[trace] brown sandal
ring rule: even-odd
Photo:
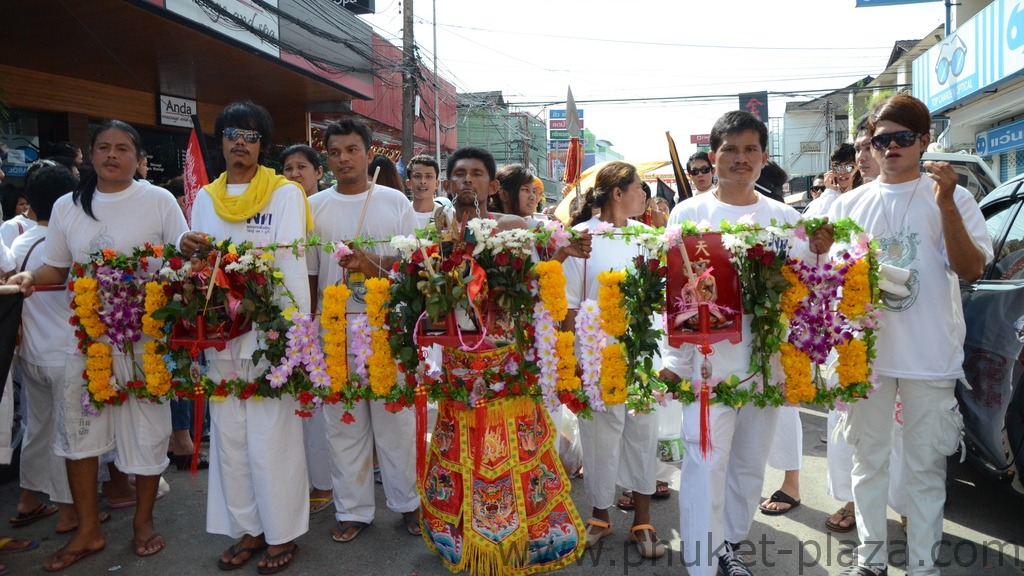
[[[836,523],[832,522],[831,517],[827,518],[825,524],[827,529],[833,532],[842,533],[850,532],[856,528],[855,512],[848,509],[844,506],[839,509],[835,514],[840,515],[840,520]],[[841,523],[848,518],[853,521],[848,525],[844,526]]]

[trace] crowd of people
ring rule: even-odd
[[[230,396],[209,406],[209,460],[196,460],[189,402],[149,403],[134,398],[96,411],[82,396],[86,357],[76,346],[65,292],[36,289],[66,283],[74,264],[103,249],[126,253],[139,246],[171,244],[188,256],[212,249],[211,238],[288,246],[312,236],[331,243],[370,238],[337,259],[315,249],[300,257],[280,247],[273,260],[298,310],[322,314],[327,287],[346,285],[350,315],[366,310],[367,281],[388,275],[399,255],[385,240],[431,226],[454,244],[470,242],[465,222],[492,218],[501,230],[544,226],[543,184],[526,166],[498,167],[485,149],[461,148],[450,156],[445,174],[430,156],[411,158],[404,183],[391,160],[371,154],[371,131],[357,119],[334,122],[324,131],[323,154],[306,145],[289,146],[278,157],[283,175],[266,166],[274,122],[263,107],[242,101],[223,108],[213,130],[225,171],[196,195],[187,224],[178,181],[159,188],[144,179],[144,145],[133,126],[110,119],[92,132],[86,168],[77,150],[32,166],[22,195],[5,195],[3,206],[18,215],[0,226],[0,268],[26,296],[17,376],[26,388],[28,431],[22,456],[21,491],[12,524],[30,523],[57,513],[56,530],[72,536],[42,567],[60,572],[106,546],[98,481],[109,502],[135,507],[132,548],[142,558],[169,547],[153,511],[167,466],[209,468],[206,530],[232,540],[215,563],[226,572],[253,562],[261,575],[282,572],[294,563],[312,514],[334,508],[333,541],[350,543],[375,520],[374,472],[379,472],[388,510],[401,515],[408,534],[421,537],[449,568],[479,574],[528,574],[560,568],[613,533],[609,510],[614,503],[633,511],[629,537],[642,558],[657,559],[668,551],[651,522],[651,500],[661,495],[656,417],[615,404],[579,422],[587,511],[571,504],[565,470],[557,465],[544,489],[506,492],[501,524],[480,516],[477,487],[501,485],[506,472],[482,466],[476,436],[510,418],[531,430],[556,429],[559,417],[533,398],[505,397],[474,405],[441,401],[427,461],[470,487],[463,496],[417,486],[414,412],[392,409],[379,400],[359,400],[354,406],[326,405],[310,418],[297,419],[298,399],[288,395],[259,401]],[[880,262],[909,271],[905,293],[884,294],[874,393],[829,416],[829,493],[844,505],[824,522],[829,531],[856,531],[861,543],[846,576],[886,575],[885,506],[891,503],[906,520],[909,574],[939,574],[930,550],[941,537],[946,456],[958,434],[953,386],[961,371],[964,324],[955,290],[957,279],[976,280],[993,253],[980,210],[947,163],[919,161],[930,141],[928,109],[913,97],[898,95],[882,101],[859,131],[855,144],[840,146],[810,190],[820,193],[802,217],[852,218],[878,241]],[[560,329],[574,331],[576,311],[584,300],[598,298],[599,273],[629,267],[637,249],[602,230],[708,222],[796,223],[802,215],[772,197],[784,181],[768,167],[766,126],[746,111],[723,114],[710,131],[710,153],[697,152],[685,162],[695,197],[657,200],[631,164],[613,161],[601,169],[572,217],[575,241],[557,250],[535,250],[533,259],[563,262],[569,311]],[[800,504],[800,421],[796,408],[689,404],[683,406],[679,524],[682,556],[690,576],[750,575],[743,549],[756,512],[785,514]],[[722,343],[701,363],[693,345],[661,346],[663,382],[748,374],[751,314],[742,315],[743,340]],[[255,380],[267,367],[251,360],[261,341],[254,330],[232,339],[223,351],[206,350],[204,368],[211,379]],[[478,363],[506,366],[517,350],[512,347],[480,351],[445,347],[435,352],[443,373],[480,371]],[[537,434],[507,434],[517,470],[557,461],[557,445]],[[557,530],[571,543],[559,548],[552,538],[543,551],[511,563],[499,561],[502,546],[526,547],[531,534]],[[790,254],[812,261],[827,258],[833,246],[832,228],[826,222]],[[786,472],[784,483],[768,500],[760,501],[767,464]],[[136,358],[114,349],[113,378],[126,382]],[[37,542],[4,538],[3,551],[30,550]],[[541,502],[559,514],[529,514]],[[326,172],[335,184],[320,189]]]

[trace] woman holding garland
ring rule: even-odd
[[[133,550],[137,556],[149,556],[163,549],[165,542],[154,526],[153,512],[160,476],[169,463],[165,451],[171,431],[170,405],[141,402],[130,396],[122,405],[105,407],[97,413],[83,400],[85,356],[71,341],[65,376],[63,402],[57,406],[55,452],[67,459],[68,478],[79,525],[70,541],[43,564],[46,571],[60,571],[105,547],[105,538],[101,529],[97,490],[98,456],[117,447],[116,467],[125,473],[136,475],[137,505],[134,520]],[[45,247],[44,266],[13,276],[8,283],[19,284],[27,295],[37,286],[65,283],[73,263],[87,261],[89,255],[104,249],[126,254],[147,243],[154,245],[176,242],[188,229],[183,215],[171,192],[134,178],[142,155],[141,137],[133,127],[115,119],[101,124],[91,138],[93,173],[82,180],[72,194],[61,197],[53,207]],[[133,376],[133,363],[141,366],[141,359],[126,355],[116,346],[110,346],[113,376],[122,387]],[[159,263],[150,261],[150,271],[159,270]]]
[[[620,470],[623,477],[618,479],[625,489],[632,491],[635,507],[630,537],[643,558],[658,558],[665,554],[666,548],[658,539],[650,520],[650,500],[656,489],[657,435],[657,417],[653,414],[627,414],[624,394],[620,403],[608,403],[606,411],[594,411],[592,419],[580,419],[580,427],[583,450],[584,481],[592,508],[592,517],[588,522],[586,546],[591,547],[613,533],[608,510],[615,503],[617,478]],[[594,186],[586,192],[584,202],[572,222],[574,230],[594,232],[603,228],[619,229],[625,226],[642,226],[640,222],[632,219],[644,213],[648,200],[636,168],[628,163],[615,161],[608,164],[598,172]],[[570,311],[563,322],[562,330],[574,331],[576,312],[583,300],[598,300],[600,273],[629,267],[637,254],[637,248],[621,239],[595,236],[593,254],[587,261],[571,257],[565,261],[566,287]],[[595,208],[599,210],[599,215],[591,216]]]

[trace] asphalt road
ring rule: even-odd
[[[757,514],[749,539],[757,546],[752,569],[756,576],[838,575],[850,562],[850,540],[856,540],[855,532],[838,538],[824,530],[824,519],[839,505],[825,494],[825,445],[819,441],[825,427],[825,412],[803,410],[804,440],[804,465],[802,471],[802,505],[789,514],[773,517]],[[63,573],[75,575],[102,574],[148,576],[171,574],[219,574],[215,558],[232,543],[228,538],[205,533],[206,472],[191,479],[187,473],[169,470],[165,475],[173,491],[156,505],[157,524],[168,542],[166,549],[154,557],[139,559],[130,550],[132,510],[112,510],[113,519],[104,526],[108,540],[106,550],[84,560]],[[983,478],[967,465],[955,464],[950,470],[942,560],[947,566],[942,573],[947,576],[1021,576],[1024,572],[1024,503]],[[386,510],[382,488],[377,489],[377,520],[354,541],[342,545],[329,539],[333,518],[329,510],[312,517],[309,533],[299,539],[299,553],[285,575],[343,574],[350,575],[374,574],[416,576],[440,576],[450,574],[419,538],[409,535],[402,526],[399,515]],[[684,575],[678,528],[678,478],[674,479],[671,499],[653,503],[653,523],[670,548],[670,554],[655,562],[642,560],[626,541],[630,517],[617,509],[612,510],[615,534],[560,573],[573,576]],[[40,540],[40,548],[23,553],[0,555],[12,575],[42,574],[41,562],[67,540],[54,533],[55,516],[27,527],[5,530],[3,534]],[[896,515],[891,512],[889,526],[891,575],[903,575],[902,531]],[[0,485],[0,500],[7,515],[13,515],[17,494],[16,482]],[[764,492],[769,495],[781,484],[782,472],[768,469]],[[576,481],[572,491],[574,500],[587,517],[582,481]],[[254,561],[237,573],[255,573]]]

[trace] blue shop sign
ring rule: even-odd
[[[913,95],[924,102],[932,113],[944,111],[969,97],[1004,82],[1024,70],[1024,11],[1024,0],[995,0],[913,62]]]
[[[976,135],[976,149],[979,156],[988,157],[1008,151],[1024,148],[1024,120],[1023,120],[989,129]]]
[[[941,1],[942,0],[856,0],[856,8],[864,7],[885,6],[907,4]]]

